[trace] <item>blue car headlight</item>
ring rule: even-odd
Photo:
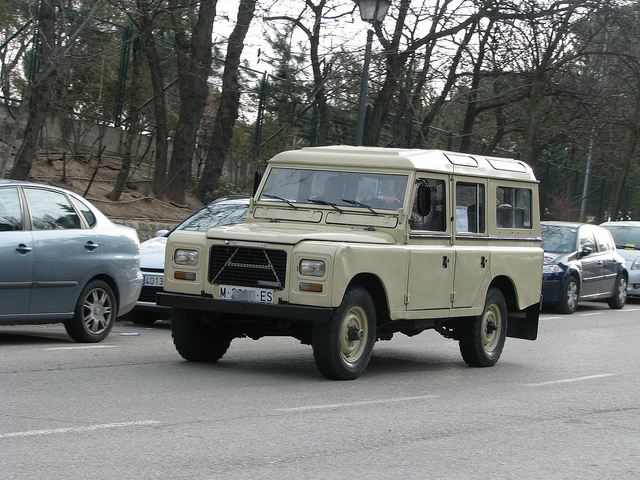
[[[564,268],[556,264],[552,264],[554,265],[544,265],[543,268],[543,274],[561,273],[564,272]]]

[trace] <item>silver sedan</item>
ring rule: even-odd
[[[134,307],[142,286],[142,276],[139,269],[139,240],[135,230],[115,224],[82,197],[63,189],[26,182],[0,180],[0,302],[0,324],[63,323],[69,335],[78,342],[98,342],[107,337],[117,317],[126,313]]]

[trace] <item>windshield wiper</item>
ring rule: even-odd
[[[380,213],[376,211],[373,208],[368,205],[355,200],[343,199],[342,200],[342,201],[355,206],[368,209],[368,210],[377,215]]]
[[[290,201],[284,198],[275,195],[265,194],[261,195],[268,198],[269,198],[278,200],[288,204],[289,205],[295,209],[299,208]]]
[[[640,250],[640,247],[638,247],[630,245],[616,245],[616,248],[621,249],[627,249],[636,250]]]
[[[308,199],[308,201],[313,203],[316,204],[327,205],[332,207],[337,211],[340,213],[343,213],[343,210],[341,209],[334,203],[323,200],[313,199]]]

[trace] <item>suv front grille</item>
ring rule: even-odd
[[[286,251],[244,247],[222,246],[211,246],[208,279],[210,283],[281,290],[285,287],[287,255]]]

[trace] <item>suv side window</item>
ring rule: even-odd
[[[418,184],[423,183],[429,184],[431,188],[431,210],[427,216],[421,216],[417,210],[417,195],[414,199],[412,213],[409,222],[411,230],[442,231],[446,231],[446,224],[445,220],[446,216],[445,193],[445,181],[440,179],[418,178]]]
[[[496,208],[496,223],[498,228],[511,228],[532,229],[531,216],[531,203],[532,193],[530,189],[498,186],[496,190],[496,197],[497,201]]]
[[[0,231],[13,231],[22,229],[22,218],[19,197],[17,188],[2,188],[0,191]]]
[[[458,233],[485,233],[485,189],[484,184],[463,182],[456,183],[456,229]]]
[[[31,214],[33,230],[77,229],[82,225],[80,219],[64,194],[57,192],[42,189],[28,188],[24,189],[28,201]]]

